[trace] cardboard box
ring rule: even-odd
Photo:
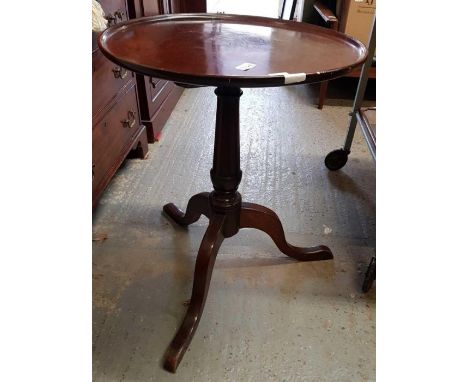
[[[345,6],[348,9],[345,9],[344,21],[341,23],[343,32],[357,39],[367,46],[369,42],[376,10],[376,0],[347,0]]]

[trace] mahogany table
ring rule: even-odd
[[[192,295],[186,315],[177,333],[166,351],[164,366],[167,370],[175,372],[195,332],[202,314],[217,253],[224,239],[234,236],[242,228],[256,228],[268,234],[282,253],[301,261],[310,261],[332,259],[333,255],[328,247],[322,245],[308,248],[295,247],[286,241],[282,225],[277,215],[271,210],[260,205],[243,201],[237,189],[242,177],[240,166],[239,105],[243,87],[267,87],[303,84],[328,80],[344,75],[363,63],[367,54],[366,48],[359,42],[341,33],[307,24],[260,17],[218,14],[178,14],[137,19],[108,28],[99,38],[99,47],[107,58],[125,68],[141,74],[174,81],[185,86],[214,86],[217,102],[213,165],[210,174],[214,191],[195,194],[190,199],[185,213],[171,203],[164,206],[164,212],[178,224],[186,226],[198,220],[202,214],[209,218],[209,224],[200,246],[196,261]]]

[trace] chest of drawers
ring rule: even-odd
[[[96,45],[97,34],[93,34],[92,71],[92,184],[92,199],[94,208],[102,193],[119,167],[130,152],[135,149],[134,155],[145,158],[148,148],[146,129],[141,122],[136,83],[134,74],[114,64],[103,56]],[[112,25],[128,19],[128,9],[126,0],[100,0],[102,6],[109,24]]]

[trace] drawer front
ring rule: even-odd
[[[93,116],[102,110],[104,106],[114,99],[118,94],[118,92],[134,78],[134,73],[123,68],[111,62],[98,50],[92,54],[92,69],[93,73],[92,80],[92,104]]]
[[[142,0],[143,6],[143,16],[151,16],[163,14],[165,13],[161,7],[160,2],[159,0]],[[162,3],[164,0],[161,1]]]
[[[129,19],[128,14],[127,6],[126,4],[126,0],[99,0],[105,14],[105,17],[108,21],[108,26],[114,25]]]
[[[116,170],[124,158],[126,153],[129,149],[133,138],[139,132],[141,123],[137,105],[137,99],[136,86],[132,86],[127,92],[117,99],[115,104],[93,120],[92,148],[93,152],[93,189],[99,186],[101,182],[106,180],[108,174]]]
[[[159,108],[167,97],[172,89],[172,82],[155,78],[145,76],[145,83],[147,91],[147,95],[149,114],[150,120],[154,114]]]

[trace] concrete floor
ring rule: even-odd
[[[272,208],[282,220],[288,241],[297,245],[329,245],[336,258],[330,261],[303,263],[294,261],[280,253],[267,235],[256,230],[242,230],[236,237],[225,240],[219,252],[204,313],[196,334],[175,375],[162,370],[162,357],[185,313],[184,301],[190,298],[195,257],[208,221],[204,218],[187,229],[178,228],[161,215],[162,206],[171,200],[184,209],[191,194],[211,190],[209,171],[211,167],[216,101],[212,88],[186,90],[164,129],[162,141],[151,146],[148,159],[126,161],[101,199],[93,217],[93,236],[107,235],[107,240],[93,242],[93,381],[375,381],[375,286],[366,296],[359,291],[368,261],[375,252],[375,166],[358,131],[349,161],[343,170],[331,174],[324,166],[323,159],[328,152],[342,145],[347,128],[349,107],[325,106],[321,112],[312,106],[306,85],[284,88],[245,89],[241,101],[241,159],[243,178],[240,188],[244,200],[259,203]]]

